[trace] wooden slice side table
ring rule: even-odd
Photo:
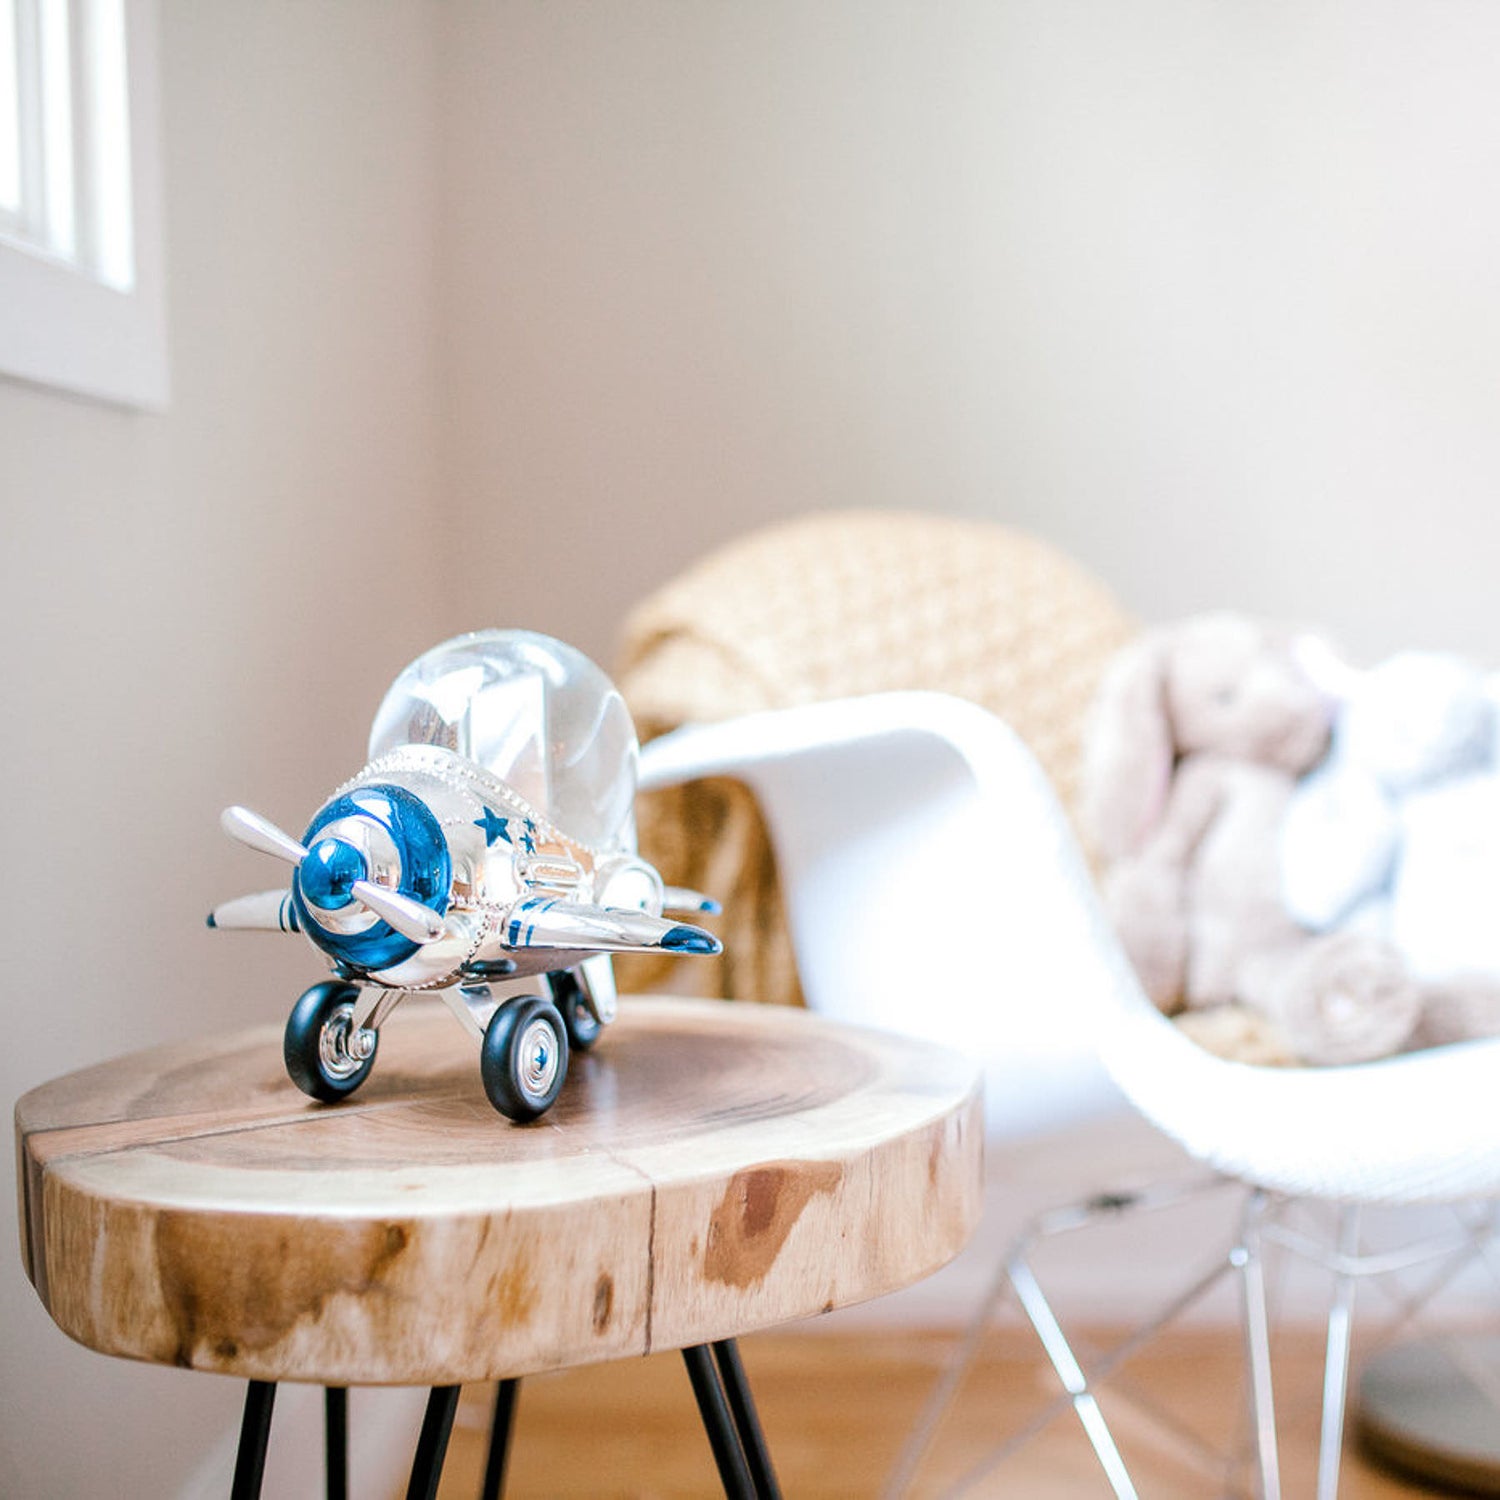
[[[28,1093],[16,1107],[23,1249],[28,1274],[54,1321],[81,1344],[105,1353],[249,1379],[235,1495],[258,1493],[276,1382],[300,1380],[329,1387],[329,1493],[343,1489],[343,1390],[352,1384],[432,1387],[408,1493],[434,1494],[461,1382],[499,1382],[487,1494],[498,1494],[518,1379],[533,1373],[671,1348],[683,1350],[727,1494],[775,1494],[775,1482],[733,1341],[738,1335],[883,1294],[936,1270],[966,1243],[980,1214],[982,1127],[976,1070],[955,1054],[894,1036],[837,1026],[808,1013],[745,1003],[629,999],[595,1051],[577,1057],[561,1100],[533,1126],[509,1124],[485,1100],[470,1044],[438,1002],[409,1001],[382,1032],[380,1063],[362,1093],[338,1107],[309,1103],[284,1076],[278,1027],[156,1049],[69,1075]]]

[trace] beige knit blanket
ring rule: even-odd
[[[626,621],[616,677],[644,742],[681,725],[835,698],[894,690],[929,689],[969,698],[1006,720],[1030,746],[1072,815],[1077,795],[1085,715],[1107,660],[1136,629],[1102,585],[1057,550],[1031,537],[988,523],[906,513],[839,512],[815,515],[753,534],[720,550],[642,602]],[[706,891],[724,902],[722,958],[685,963],[633,959],[618,965],[624,988],[691,988],[695,993],[793,1003],[801,1000],[768,837],[749,791],[736,783],[707,781],[642,797],[638,809],[642,849],[669,882]]]

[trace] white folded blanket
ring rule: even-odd
[[[1281,875],[1288,910],[1303,926],[1322,932],[1351,927],[1376,931],[1392,943],[1416,978],[1438,980],[1477,974],[1500,976],[1500,684],[1453,656],[1407,651],[1364,673],[1348,675],[1326,761],[1300,782],[1288,806],[1281,833]]]
[[[1443,980],[1476,973],[1500,974],[1500,776],[1492,772],[1462,778],[1413,795],[1403,802],[1401,851],[1391,899],[1391,940],[1418,979]]]

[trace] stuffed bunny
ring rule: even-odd
[[[1406,1045],[1420,1020],[1421,1000],[1393,947],[1381,937],[1347,929],[1313,934],[1295,920],[1282,898],[1278,832],[1297,780],[1322,759],[1329,742],[1332,702],[1300,666],[1292,638],[1244,617],[1218,613],[1150,631],[1116,660],[1097,700],[1085,765],[1085,817],[1104,868],[1105,903],[1146,991],[1164,1013],[1206,1012],[1235,1017],[1232,1025],[1192,1023],[1195,1036],[1238,1035],[1248,1023],[1256,1030],[1255,1055],[1285,1055],[1311,1063],[1349,1062],[1385,1055]]]

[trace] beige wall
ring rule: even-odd
[[[507,609],[603,646],[623,605],[701,549],[745,526],[810,507],[868,503],[986,515],[1036,529],[1092,564],[1148,618],[1225,603],[1329,624],[1362,655],[1417,641],[1500,657],[1500,617],[1489,603],[1500,550],[1500,199],[1500,10],[1484,1],[1201,5],[1192,0],[944,0],[769,0],[749,6],[659,1],[445,5],[444,157],[452,178],[443,262],[447,458],[477,551],[505,560],[515,539],[545,533],[548,552],[528,570],[506,567]]]
[[[127,1048],[243,1020],[279,1021],[308,971],[304,950],[203,932],[205,906],[263,877],[215,828],[218,807],[240,798],[294,823],[359,756],[372,707],[396,666],[446,633],[483,622],[548,628],[607,658],[622,610],[697,553],[748,526],[813,507],[876,504],[991,516],[1035,529],[1092,563],[1138,611],[1156,618],[1223,602],[1330,623],[1364,654],[1412,639],[1500,657],[1490,578],[1500,557],[1500,253],[1500,9],[1472,0],[1435,4],[844,0],[765,3],[163,0],[162,20],[173,410],[143,418],[0,383],[0,607],[8,630],[4,914],[12,954],[0,1094]],[[241,1399],[232,1383],[119,1365],[70,1346],[49,1324],[11,1257],[0,1261],[0,1472],[11,1495],[168,1493],[199,1466]]]
[[[432,263],[433,70],[427,9],[418,3],[171,4],[161,7],[174,404],[166,417],[140,417],[0,382],[0,609],[5,647],[4,854],[0,893],[8,951],[0,1098],[119,1051],[211,1028],[280,1019],[309,972],[301,946],[205,932],[203,914],[214,900],[273,882],[268,870],[218,833],[217,809],[240,798],[294,824],[360,757],[370,714],[396,663],[469,617],[435,590]],[[5,1194],[0,1235],[0,1489],[15,1497],[173,1494],[243,1400],[236,1384],[109,1361],[67,1343],[46,1317],[18,1268],[12,1200]]]

